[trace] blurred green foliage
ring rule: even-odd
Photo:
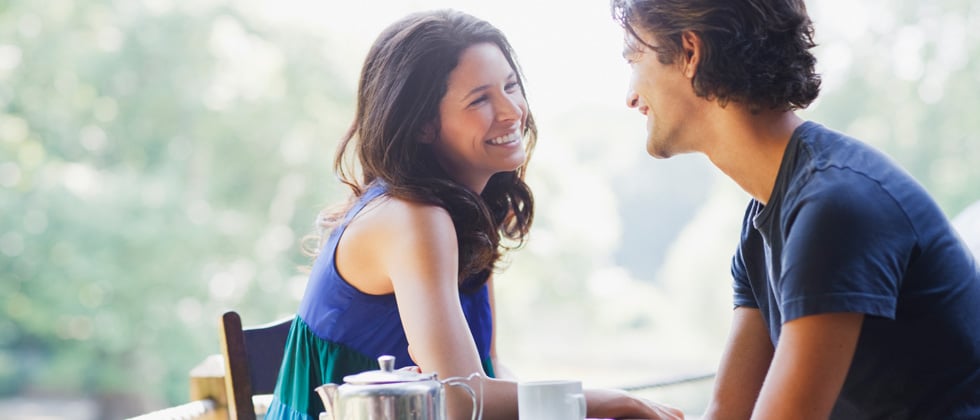
[[[0,395],[37,392],[144,395],[153,406],[187,401],[187,372],[206,355],[217,352],[216,319],[223,308],[246,309],[246,322],[259,322],[294,310],[294,299],[274,299],[296,293],[289,282],[306,259],[297,249],[297,241],[312,230],[312,221],[321,204],[340,197],[329,166],[333,143],[350,119],[351,87],[337,85],[323,39],[286,28],[266,28],[229,8],[196,6],[191,9],[152,10],[141,2],[31,1],[2,2],[0,8],[0,215]]]

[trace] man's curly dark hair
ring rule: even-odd
[[[689,31],[697,34],[701,41],[701,59],[692,82],[695,93],[701,97],[718,100],[723,106],[730,102],[743,104],[753,112],[768,110],[786,111],[805,108],[818,96],[821,79],[814,69],[816,59],[809,50],[814,47],[812,23],[802,0],[611,0],[612,15],[626,30],[628,43],[638,43],[657,52],[660,63],[669,64],[682,53],[682,34]],[[652,47],[637,34],[637,28],[651,35],[660,46]]]

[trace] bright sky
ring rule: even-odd
[[[503,0],[491,2],[472,0],[393,0],[347,1],[284,0],[280,1],[249,0],[256,17],[297,25],[305,25],[315,31],[323,31],[333,38],[343,40],[346,51],[337,51],[358,60],[351,67],[350,86],[356,86],[356,72],[372,41],[384,27],[410,12],[440,8],[452,8],[466,12],[488,21],[502,30],[514,47],[526,75],[529,100],[542,127],[555,115],[585,102],[619,106],[624,102],[626,85],[629,77],[628,68],[621,58],[621,30],[610,16],[608,2],[602,0],[561,2],[516,0]]]

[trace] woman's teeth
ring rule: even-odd
[[[501,145],[507,143],[518,141],[520,139],[520,135],[518,131],[516,131],[503,135],[499,137],[488,140],[488,143],[495,145]]]

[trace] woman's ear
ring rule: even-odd
[[[427,123],[422,126],[418,142],[425,144],[431,144],[435,142],[437,136],[434,124],[432,123]]]

